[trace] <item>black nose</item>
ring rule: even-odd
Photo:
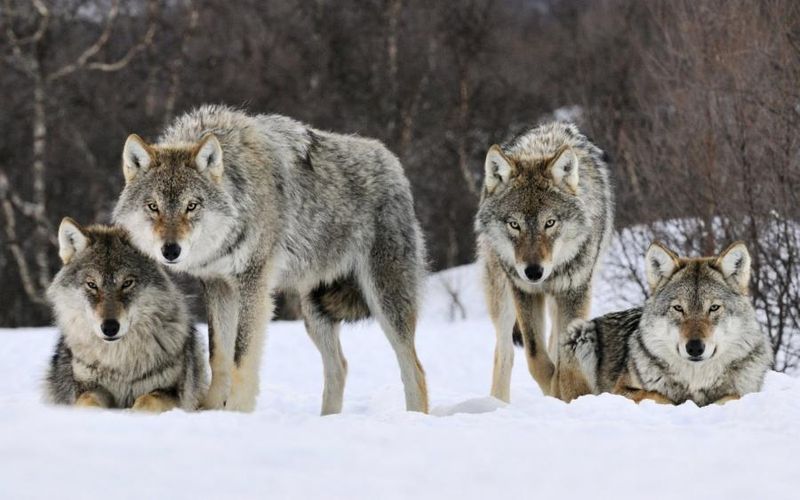
[[[181,247],[176,243],[169,243],[162,246],[162,255],[169,261],[173,261],[179,257],[181,252]]]
[[[705,345],[701,340],[697,339],[690,339],[686,344],[686,350],[689,355],[693,357],[698,357],[702,355],[705,349]]]
[[[524,271],[527,278],[532,281],[538,281],[543,275],[544,270],[542,266],[538,264],[533,264],[526,267]]]
[[[107,319],[102,322],[101,327],[103,334],[109,337],[115,336],[119,332],[120,326],[119,321],[112,319]]]

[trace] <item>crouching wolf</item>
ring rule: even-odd
[[[54,308],[57,323],[61,332],[46,380],[46,397],[51,403],[108,408],[132,408],[138,410],[159,412],[178,407],[188,410],[196,410],[206,386],[206,370],[203,350],[196,339],[183,298],[171,280],[158,265],[131,245],[125,232],[118,228],[97,225],[84,228],[66,217],[60,225],[58,237],[63,266],[48,289],[48,297]]]
[[[530,372],[544,393],[553,396],[585,390],[581,387],[570,387],[569,377],[559,382],[556,371],[559,336],[574,319],[588,317],[592,279],[609,239],[613,221],[613,198],[604,154],[571,124],[551,123],[532,129],[502,146],[494,145],[489,149],[485,162],[485,181],[476,221],[478,255],[484,269],[484,287],[490,314],[497,336],[491,394],[504,401],[510,401],[510,379],[513,360],[512,330],[520,329]],[[548,299],[552,327],[548,353],[544,346],[545,304]]]
[[[576,321],[565,337],[562,355],[565,359],[574,358],[592,393],[610,392],[624,395],[638,402],[644,399],[677,404],[690,400],[700,406],[727,401],[760,390],[766,373],[772,362],[772,350],[767,336],[761,331],[748,295],[750,272],[750,256],[744,244],[736,242],[718,256],[707,258],[682,258],[655,242],[646,253],[646,275],[653,294],[642,307],[609,314],[588,322]]]
[[[222,106],[204,106],[179,118],[153,146],[132,134],[124,146],[123,167],[126,184],[115,209],[114,220],[130,231],[135,245],[167,267],[199,277],[204,284],[209,321],[212,381],[204,407],[249,411],[254,408],[258,391],[258,372],[265,325],[272,311],[272,290],[299,291],[307,332],[321,353],[324,375],[322,414],[341,412],[347,366],[339,340],[339,323],[374,315],[380,323],[398,359],[408,410],[427,412],[427,392],[424,372],[416,353],[414,340],[420,287],[424,276],[424,252],[421,231],[414,214],[410,185],[397,158],[375,140],[320,131],[286,117],[274,115],[250,115]]]

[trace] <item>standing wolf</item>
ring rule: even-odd
[[[198,343],[182,295],[160,266],[132,246],[124,230],[106,226],[82,227],[67,217],[59,227],[60,256],[64,264],[48,291],[61,333],[46,380],[46,397],[52,403],[111,408],[130,408],[148,411],[164,411],[177,407],[189,410],[196,410],[206,386],[206,370],[203,350]]]
[[[560,334],[573,319],[588,317],[592,280],[611,233],[613,221],[613,198],[603,153],[571,124],[551,123],[530,130],[502,146],[493,145],[488,152],[485,163],[485,182],[476,222],[478,253],[484,269],[484,285],[489,310],[497,335],[492,386],[492,395],[504,401],[510,401],[510,379],[513,360],[512,330],[517,326],[522,336],[530,372],[545,394],[561,397],[570,393],[585,391],[584,387],[574,387],[567,373],[555,375]],[[549,348],[553,361],[544,347],[545,303],[548,298],[552,327]]]
[[[340,413],[347,368],[339,340],[339,322],[357,320],[371,314],[378,319],[398,359],[408,410],[427,412],[427,393],[424,372],[416,354],[414,338],[420,289],[424,274],[424,251],[421,232],[414,213],[409,183],[397,158],[376,140],[319,131],[286,117],[274,115],[250,115],[222,106],[204,106],[178,119],[153,146],[132,135],[127,139],[122,157],[126,184],[115,210],[114,219],[129,230],[136,245],[164,265],[200,278],[204,284],[209,319],[212,383],[204,406],[249,411],[255,407],[263,333],[272,308],[272,290],[295,290],[300,293],[307,331],[322,355],[325,380],[321,413]]]
[[[611,392],[624,395],[638,402],[645,399],[677,404],[690,400],[700,406],[727,401],[760,390],[767,370],[772,362],[772,350],[767,336],[761,331],[749,297],[750,257],[744,244],[736,242],[718,256],[707,258],[682,258],[655,242],[646,253],[646,273],[652,294],[643,307],[609,314],[588,322],[578,321],[570,327],[564,343],[562,357],[575,357],[591,393]]]

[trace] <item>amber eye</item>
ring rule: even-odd
[[[86,284],[87,287],[92,290],[97,290],[97,284],[92,281],[87,281]]]
[[[147,204],[147,208],[151,211],[154,212],[158,212],[158,206],[156,203],[152,203],[152,202]]]
[[[121,287],[123,290],[132,287],[134,283],[134,280],[132,279],[128,279],[123,282]]]
[[[544,227],[545,227],[545,229],[553,227],[555,225],[556,221],[555,219],[550,219],[548,220],[547,220]]]
[[[720,305],[716,304],[714,304],[710,306],[709,311],[712,312],[718,311],[720,309]]]
[[[193,211],[197,208],[198,204],[195,202],[190,202],[187,206],[186,211],[189,212]]]
[[[520,226],[518,222],[514,221],[508,221],[508,226],[513,229],[517,231],[519,231],[520,230]]]
[[[679,305],[675,305],[671,307],[676,311],[682,313],[684,312],[684,309]]]

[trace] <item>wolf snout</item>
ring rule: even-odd
[[[533,281],[537,281],[541,279],[544,273],[544,268],[539,264],[530,264],[525,267],[524,272],[528,280]]]
[[[101,330],[104,335],[109,338],[112,338],[116,336],[120,329],[120,323],[115,319],[104,319],[101,325]]]
[[[177,260],[181,253],[181,246],[176,243],[167,243],[162,246],[161,251],[163,256],[166,260],[171,262]]]
[[[691,358],[691,360],[696,361],[700,359],[705,351],[706,346],[702,340],[698,339],[692,339],[687,342],[685,347],[687,353]]]

